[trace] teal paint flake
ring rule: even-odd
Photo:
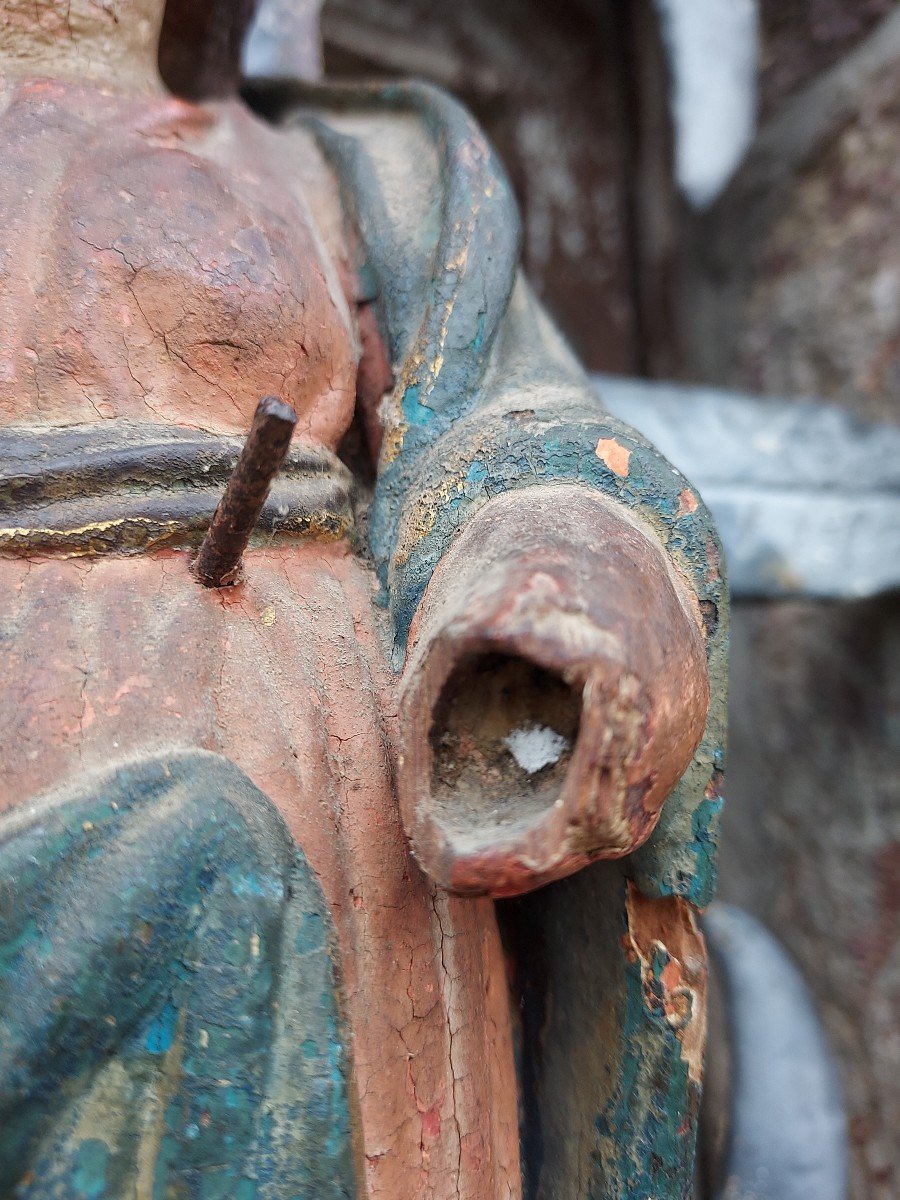
[[[483,310],[478,313],[476,324],[476,333],[472,343],[472,350],[476,355],[481,349],[485,340],[486,322],[487,314]]]
[[[109,1157],[109,1150],[106,1144],[98,1139],[89,1139],[80,1144],[76,1153],[72,1175],[72,1183],[79,1200],[101,1200],[106,1191],[106,1176]]]
[[[154,1056],[164,1054],[171,1048],[174,1038],[178,1014],[176,1009],[171,1002],[166,1002],[158,1013],[154,1015],[144,1037],[144,1043],[146,1051]]]
[[[404,419],[410,424],[414,425],[427,426],[433,418],[433,412],[421,402],[419,398],[421,391],[421,386],[417,384],[409,387],[404,393],[401,406]]]
[[[722,797],[706,798],[698,805],[692,816],[692,839],[689,848],[695,859],[695,867],[691,874],[691,887],[687,898],[698,905],[704,903],[714,887],[715,883],[718,825],[724,801]]]

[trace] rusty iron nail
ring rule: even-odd
[[[248,436],[192,566],[195,575],[205,587],[231,586],[238,580],[242,555],[260,515],[273,481],[284,463],[297,420],[296,414],[292,407],[275,396],[266,396],[258,403]]]

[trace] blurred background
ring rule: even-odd
[[[320,18],[326,75],[345,78],[416,76],[450,89],[475,112],[509,169],[524,215],[524,260],[531,280],[615,410],[648,433],[703,492],[723,528],[734,587],[731,726],[720,892],[776,932],[802,973],[839,1064],[848,1122],[853,1200],[895,1200],[900,1194],[900,561],[900,4],[895,0],[462,0],[266,0],[244,52],[247,73],[315,75],[320,66],[308,35]],[[173,25],[162,66],[178,84],[178,29]]]

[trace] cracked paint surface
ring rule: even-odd
[[[0,655],[7,680],[1,718],[10,731],[0,783],[0,808],[27,810],[30,798],[117,762],[199,746],[233,760],[276,805],[321,886],[337,938],[337,964],[352,1064],[348,1092],[360,1193],[383,1200],[406,1194],[436,1200],[519,1196],[516,1114],[504,968],[490,902],[467,902],[437,893],[408,856],[394,797],[390,749],[396,717],[396,680],[385,663],[370,577],[344,544],[287,543],[249,552],[245,584],[220,592],[198,588],[190,576],[187,552],[161,551],[134,558],[24,560],[0,557],[0,589],[8,600],[0,617]]]
[[[355,356],[345,305],[336,304],[335,270],[326,261],[301,196],[274,167],[264,142],[272,135],[235,102],[211,113],[168,97],[131,97],[76,84],[28,79],[0,81],[0,138],[4,167],[0,180],[0,214],[6,235],[0,243],[0,321],[6,333],[0,355],[0,410],[8,422],[69,424],[81,421],[122,419],[167,422],[223,433],[244,433],[260,394],[276,393],[298,410],[300,434],[334,449],[352,417]]]

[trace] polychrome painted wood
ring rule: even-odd
[[[45,8],[0,0],[0,156],[0,572],[2,899],[8,960],[0,974],[11,1061],[0,1067],[0,1102],[10,1114],[0,1168],[16,1195],[233,1197],[366,1196],[373,1200],[515,1200],[519,1197],[678,1199],[689,1195],[704,1031],[704,950],[693,916],[713,889],[723,730],[727,600],[716,536],[699,496],[642,438],[605,412],[518,272],[518,219],[507,180],[482,134],[456,101],[423,86],[257,88],[268,124],[233,98],[203,108],[166,97],[146,60],[162,4],[127,0],[100,9],[85,0]],[[260,395],[275,392],[298,411],[299,435],[233,588],[201,588],[190,561]],[[482,857],[474,873],[460,872],[459,845],[434,855],[425,827],[439,788],[487,767],[483,788],[468,786],[466,816]],[[513,714],[575,749],[540,767],[539,805],[528,808],[530,772],[502,751]],[[502,655],[481,689],[464,685],[472,648]],[[490,807],[498,770],[515,845]],[[499,909],[495,898],[547,883]]]

